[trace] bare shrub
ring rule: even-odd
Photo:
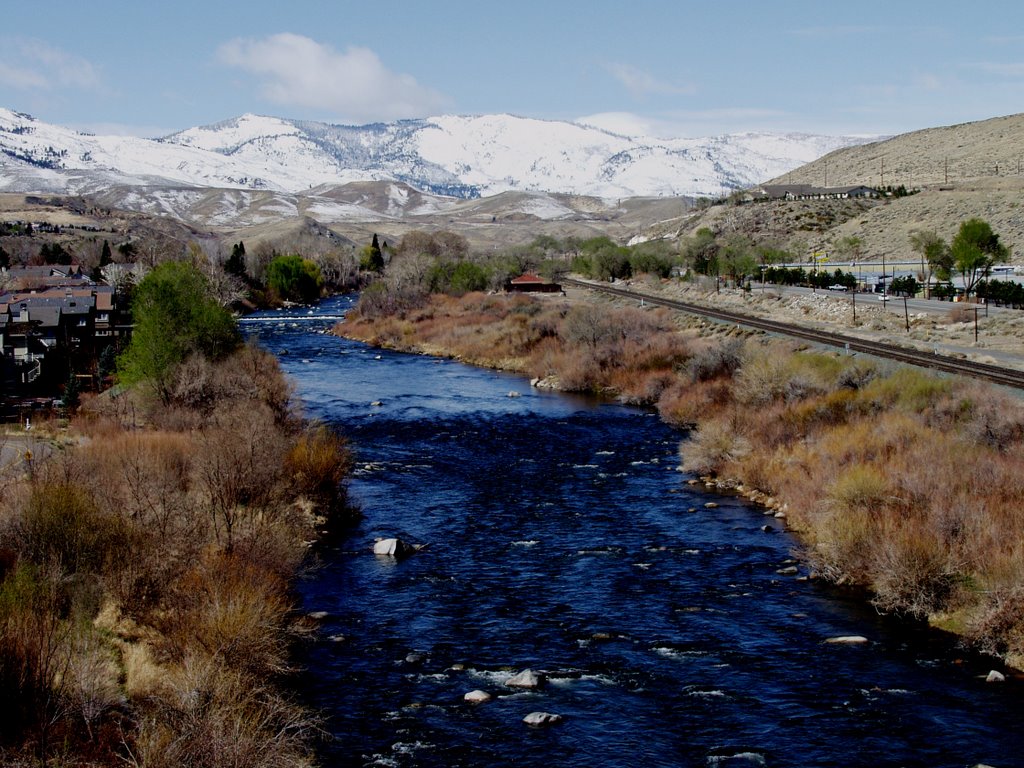
[[[703,418],[732,402],[732,390],[727,382],[716,380],[691,384],[677,379],[661,393],[657,403],[659,413],[667,422],[676,426],[687,427],[694,425]]]
[[[744,458],[751,450],[751,445],[748,440],[735,432],[734,426],[724,421],[710,421],[702,424],[680,447],[683,470],[701,475],[715,474],[730,463]]]
[[[815,546],[809,552],[810,558],[826,579],[838,583],[868,584],[870,580],[871,548],[874,541],[874,533],[868,513],[861,511],[833,511],[814,518],[814,526],[811,532]]]
[[[45,755],[49,750],[49,740],[55,727],[64,716],[66,702],[64,696],[72,648],[72,625],[61,617],[64,596],[60,587],[60,574],[42,570],[23,562],[9,572],[0,584],[0,691],[0,742],[18,745],[29,736],[39,741],[39,751]]]
[[[884,611],[923,617],[946,607],[957,582],[956,570],[949,566],[947,553],[942,541],[934,532],[923,526],[910,523],[885,525],[883,535],[874,537],[873,548],[872,579],[873,603]]]
[[[165,629],[180,659],[193,650],[201,649],[204,654],[219,660],[228,667],[259,675],[278,674],[287,671],[287,619],[291,606],[286,597],[284,581],[240,556],[218,553],[211,553],[178,583],[170,604]]]
[[[790,381],[790,372],[783,357],[762,351],[748,356],[744,361],[735,378],[734,395],[738,401],[747,405],[756,406],[764,405],[778,399],[785,399]]]
[[[884,406],[895,407],[908,412],[921,413],[934,405],[951,392],[953,385],[949,380],[910,366],[899,366],[886,375],[876,377],[860,390],[864,398],[877,404],[879,408]]]
[[[325,514],[336,513],[345,499],[340,490],[341,483],[350,472],[352,460],[346,441],[327,426],[321,424],[308,426],[295,441],[285,458],[285,466],[291,477],[292,486],[298,494],[305,496],[317,504]]]
[[[567,391],[582,392],[595,392],[600,391],[603,378],[600,363],[594,358],[593,349],[581,348],[571,348],[551,361],[562,388]]]
[[[959,420],[962,433],[974,442],[1001,450],[1024,441],[1024,408],[1018,399],[993,392],[974,385],[959,401]]]
[[[257,526],[273,512],[280,492],[284,485],[282,475],[287,442],[268,407],[242,403],[232,407],[222,407],[212,415],[209,426],[197,435],[195,462],[198,487],[202,490],[204,502],[210,511],[215,537],[220,544],[230,550],[238,527],[242,525]]]
[[[739,339],[730,339],[723,343],[710,345],[699,351],[690,358],[686,365],[686,370],[693,381],[699,382],[721,377],[730,378],[740,367],[743,361],[744,345],[743,341]]]
[[[968,635],[978,647],[994,654],[1007,655],[1019,659],[1024,658],[1024,600],[1024,580],[1019,573],[1013,583],[994,590],[985,596],[984,602],[977,616],[968,626]]]
[[[90,630],[83,633],[77,640],[68,665],[68,697],[75,716],[85,725],[90,742],[95,736],[94,728],[104,714],[123,702],[118,679],[119,673],[113,648],[95,632]]]
[[[954,305],[948,312],[946,318],[948,323],[964,323],[973,322],[975,318],[975,312],[973,307],[962,305]]]
[[[37,564],[58,568],[67,573],[106,573],[116,561],[126,554],[126,531],[119,516],[99,509],[89,494],[81,487],[67,483],[40,484],[33,488],[23,519],[22,550],[27,558]]]
[[[167,696],[148,701],[127,759],[130,765],[149,768],[220,768],[227,765],[236,768],[307,768],[313,764],[311,743],[319,734],[319,722],[304,710],[275,693],[260,681],[223,667],[216,660],[197,654],[186,657],[174,676]]]
[[[858,464],[849,468],[840,476],[828,493],[829,502],[841,513],[877,513],[887,502],[890,496],[888,482],[882,473],[874,466]]]
[[[874,379],[878,373],[874,365],[857,362],[843,368],[836,378],[836,385],[842,388],[853,390],[858,390],[862,388]]]
[[[177,419],[191,418],[192,422],[185,428],[197,428],[221,403],[248,400],[268,406],[277,422],[284,423],[296,418],[292,406],[292,388],[283,375],[273,355],[250,342],[222,361],[215,363],[200,355],[191,356],[175,369],[169,388],[169,404]],[[172,417],[164,413],[161,423],[168,424]]]

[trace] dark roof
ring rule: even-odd
[[[30,322],[38,321],[41,327],[58,327],[61,314],[61,306],[44,306],[34,305],[28,307],[29,317]]]

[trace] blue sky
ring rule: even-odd
[[[1024,112],[1024,4],[1018,0],[962,2],[903,0],[815,1],[623,0],[487,2],[483,0],[320,2],[173,0],[159,3],[113,0],[12,0],[0,14],[0,106],[31,113],[41,120],[96,132],[159,135],[248,113],[356,124],[430,115],[506,113],[546,119],[581,119],[626,133],[692,137],[743,131],[797,131],[833,134],[887,134]]]

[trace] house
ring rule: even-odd
[[[864,185],[857,185],[838,187],[818,187],[808,184],[792,184],[788,185],[765,185],[754,191],[752,196],[754,200],[819,200],[834,199],[875,198],[880,197],[880,193],[875,189]]]
[[[524,273],[524,274],[507,282],[505,287],[507,292],[536,292],[557,293],[562,291],[561,285],[531,273]]]
[[[100,351],[127,328],[118,324],[114,289],[109,286],[90,285],[85,279],[74,278],[75,282],[64,285],[5,292],[0,291],[0,350],[2,354],[3,376],[15,390],[34,385],[45,389],[60,385],[66,378],[68,369],[79,371],[90,369]],[[55,276],[40,273],[31,277],[37,280],[47,280]],[[22,272],[19,282],[27,277]]]

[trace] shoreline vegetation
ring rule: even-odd
[[[67,426],[33,424],[33,434],[51,432],[49,456],[24,457],[18,470],[0,474],[0,757],[4,765],[88,766],[118,764],[153,767],[314,766],[316,741],[324,736],[318,716],[302,707],[291,692],[291,650],[316,627],[297,610],[293,581],[308,564],[311,544],[326,530],[351,518],[344,485],[351,459],[345,441],[326,427],[302,419],[290,386],[271,353],[241,341],[225,310],[208,301],[206,284],[188,264],[172,263],[155,268],[134,293],[136,335],[118,363],[125,385],[95,396],[83,396],[82,406]]]
[[[811,351],[792,341],[772,339],[729,326],[698,324],[662,309],[625,307],[598,297],[570,301],[563,297],[473,293],[456,296],[436,293],[410,301],[383,301],[379,290],[370,292],[333,332],[378,347],[454,358],[472,364],[522,373],[537,386],[613,396],[626,403],[653,407],[667,423],[688,432],[680,445],[681,468],[720,488],[735,489],[786,519],[815,575],[834,583],[866,588],[878,610],[921,620],[956,635],[975,650],[999,656],[1008,666],[1024,669],[1024,404],[992,386],[835,352]]]

